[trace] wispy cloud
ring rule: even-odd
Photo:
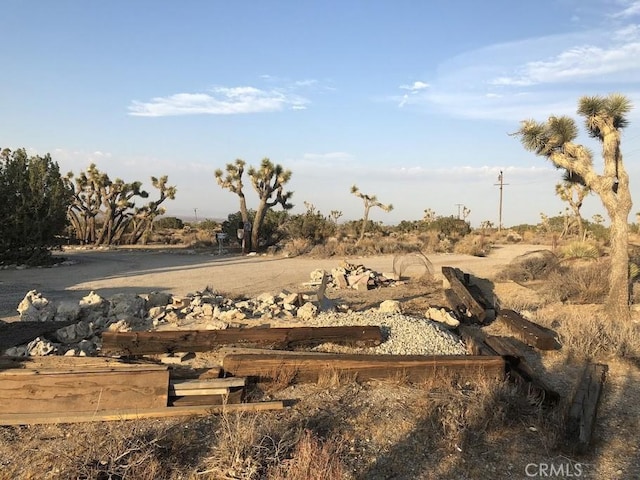
[[[310,100],[290,92],[275,89],[265,90],[248,86],[240,87],[216,87],[205,93],[180,93],[162,97],[156,97],[147,102],[133,101],[129,108],[129,114],[135,116],[159,117],[166,116],[203,114],[219,115],[242,114],[280,111],[286,108],[299,109],[305,109]]]
[[[428,88],[429,88],[429,84],[421,81],[416,81],[410,85],[401,85],[399,88],[408,92],[403,95],[398,107],[404,107],[409,101],[410,96],[415,95]]]
[[[615,91],[625,92],[635,104],[639,104],[640,94],[636,81],[640,76],[640,25],[630,18],[640,14],[640,0],[618,2],[618,10],[611,14],[601,13],[599,28],[576,32],[521,40],[500,44],[490,45],[458,55],[439,65],[435,76],[429,79],[429,88],[420,88],[424,82],[400,86],[405,92],[401,97],[397,95],[389,97],[401,107],[410,104],[436,112],[464,118],[518,121],[526,117],[545,118],[550,114],[565,114],[574,115],[578,98],[586,94],[605,94]],[[632,116],[638,115],[640,111],[633,111]]]
[[[610,15],[613,18],[628,18],[636,16],[640,16],[640,1],[636,0],[628,1],[623,2],[625,6],[623,9]]]

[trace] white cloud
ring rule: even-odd
[[[640,15],[640,1],[636,0],[635,1],[625,2],[624,3],[627,7],[611,15],[612,18],[628,18]]]
[[[398,88],[409,91],[403,95],[398,105],[400,108],[405,106],[410,100],[410,96],[415,95],[424,90],[430,87],[430,85],[424,82],[420,81],[416,81],[410,85],[402,85]]]
[[[148,102],[133,101],[129,108],[129,115],[154,117],[184,115],[204,114],[221,115],[254,113],[280,111],[288,107],[296,109],[305,108],[309,101],[305,98],[289,92],[274,89],[270,90],[262,90],[254,87],[245,86],[241,87],[215,87],[208,93],[181,93],[163,97],[156,97]]]

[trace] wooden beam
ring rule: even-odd
[[[517,383],[519,383],[526,387],[529,393],[540,399],[541,402],[548,405],[556,404],[560,399],[560,394],[553,389],[529,364],[526,359],[526,351],[524,351],[525,346],[512,337],[486,336],[485,343],[494,351],[505,359],[510,377]]]
[[[489,346],[485,342],[487,336],[478,327],[462,324],[458,326],[458,331],[462,340],[465,344],[468,352],[472,355],[498,355],[498,353]]]
[[[178,406],[160,408],[138,409],[118,409],[96,412],[74,412],[70,411],[58,412],[23,414],[14,414],[0,413],[0,425],[19,425],[42,424],[75,423],[98,421],[115,421],[173,417],[178,416],[200,416],[231,412],[251,412],[275,410],[282,410],[285,404],[281,401],[272,401],[270,402],[229,404],[224,405]]]
[[[498,318],[521,340],[528,345],[535,347],[541,350],[556,350],[562,347],[556,339],[554,334],[544,329],[538,325],[526,319],[513,310],[503,309],[499,313]]]
[[[227,388],[238,387],[242,387],[246,385],[246,377],[230,377],[228,378],[195,379],[177,380],[171,380],[169,384],[175,388],[194,389]]]
[[[469,290],[461,278],[464,274],[458,269],[452,267],[444,266],[443,265],[442,270],[443,275],[447,282],[449,287],[463,303],[469,313],[476,319],[478,323],[483,323],[487,317],[487,313],[484,305],[480,304],[479,302]]]
[[[336,327],[255,328],[232,328],[221,330],[192,330],[145,332],[103,332],[102,337],[102,353],[129,355],[138,355],[168,353],[176,351],[210,351],[224,345],[258,346],[274,348],[288,348],[302,346],[313,346],[323,343],[334,343],[355,346],[376,346],[382,342],[382,335],[379,326],[340,326]]]
[[[167,407],[169,372],[165,366],[163,370],[155,369],[120,370],[81,372],[30,371],[20,370],[16,371],[6,370],[0,372],[0,401],[3,413],[10,414],[69,411],[74,412],[98,412],[126,406],[141,409]]]
[[[427,381],[441,375],[450,379],[458,375],[471,380],[477,377],[503,378],[505,365],[501,356],[414,356],[392,355],[334,355],[330,357],[326,355],[299,355],[295,352],[274,354],[233,354],[225,356],[223,360],[223,369],[228,373],[239,376],[255,377],[260,381],[269,381],[286,371],[290,373],[292,382],[316,382],[324,375],[333,373],[353,377],[357,380],[362,380],[403,378],[414,383]]]
[[[571,448],[577,453],[583,454],[588,450],[596,423],[597,411],[605,380],[608,366],[603,364],[588,364],[584,370],[577,388],[570,405],[567,420],[567,425],[566,436]]]

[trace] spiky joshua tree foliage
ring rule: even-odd
[[[614,320],[630,320],[629,300],[630,296],[628,253],[628,218],[632,205],[628,175],[624,167],[621,149],[621,130],[629,124],[626,116],[633,106],[628,98],[620,94],[613,94],[606,96],[585,96],[580,99],[577,113],[584,118],[586,128],[590,136],[598,140],[602,147],[603,170],[600,175],[594,168],[592,152],[582,145],[574,143],[579,132],[574,120],[566,116],[552,116],[544,123],[533,120],[524,120],[515,135],[519,137],[524,147],[537,155],[547,158],[557,167],[579,177],[584,181],[584,185],[599,196],[611,221],[610,237],[611,245],[611,267],[609,280],[609,291],[606,303],[608,315]]]
[[[361,242],[364,237],[366,230],[370,209],[373,207],[377,207],[381,209],[386,212],[389,212],[394,209],[392,204],[385,205],[378,201],[376,195],[369,195],[362,193],[356,185],[351,186],[351,193],[362,199],[364,203],[364,212],[361,230],[359,238],[357,244]]]
[[[250,247],[257,248],[259,244],[260,233],[267,211],[279,203],[285,211],[294,207],[289,201],[294,192],[284,192],[284,185],[290,180],[292,173],[278,164],[274,164],[267,158],[263,158],[259,168],[249,167],[248,174],[252,185],[258,194],[259,202],[252,226]],[[220,168],[215,171],[215,177],[217,182],[222,188],[238,195],[240,202],[240,210],[243,223],[250,221],[244,192],[243,175],[245,170],[246,162],[238,158],[235,162],[226,165],[226,176]]]

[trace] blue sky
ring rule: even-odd
[[[623,155],[630,174],[635,212],[640,208],[640,0],[542,0],[535,2],[456,0],[438,2],[413,0],[238,1],[154,1],[2,0],[3,37],[0,43],[0,147],[25,148],[34,153],[50,153],[64,171],[80,172],[93,162],[112,177],[143,181],[154,197],[148,177],[166,174],[178,190],[176,200],[165,203],[168,215],[221,218],[238,209],[237,197],[216,185],[213,172],[239,157],[256,166],[264,156],[292,170],[294,212],[304,211],[304,200],[324,211],[343,210],[343,220],[361,218],[362,202],[348,192],[352,184],[396,207],[392,212],[372,211],[372,218],[388,223],[420,218],[427,207],[442,215],[457,215],[459,203],[471,208],[471,224],[498,220],[498,174],[504,170],[503,224],[538,223],[541,211],[553,216],[565,208],[553,191],[561,174],[543,159],[525,151],[509,133],[518,129],[520,120],[575,113],[579,96],[620,92],[628,95],[636,106],[623,136]],[[585,217],[604,212],[598,198],[592,195],[584,203]],[[257,201],[247,181],[247,197],[251,207]],[[581,137],[597,154],[598,146]]]

